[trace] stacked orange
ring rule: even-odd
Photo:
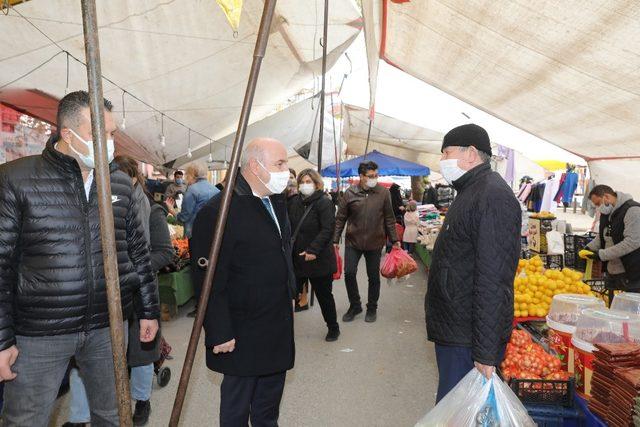
[[[520,259],[516,277],[514,281],[514,317],[544,317],[548,314],[554,294],[592,294],[590,287],[582,281],[583,273],[566,268],[560,270],[550,269],[545,271],[542,260],[538,255],[528,260]]]

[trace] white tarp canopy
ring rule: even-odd
[[[103,80],[105,97],[113,101],[118,122],[122,119],[124,88],[124,109],[126,113],[126,134],[146,149],[148,156],[142,160],[157,164],[171,161],[185,154],[190,144],[193,150],[208,143],[208,138],[219,139],[235,131],[246,86],[263,3],[259,0],[245,0],[238,33],[236,37],[216,1],[111,0],[97,2],[103,75],[118,85]],[[33,71],[5,89],[37,89],[56,98],[64,97],[67,77],[67,56],[62,52],[38,69],[33,70],[63,49],[84,62],[84,50],[80,3],[68,0],[28,1],[15,6],[7,15],[0,14],[0,86]],[[319,74],[322,50],[319,44],[322,32],[323,12],[320,4],[298,0],[279,0],[257,88],[251,120],[255,121],[278,110],[303,89]],[[332,65],[358,34],[362,25],[359,12],[351,0],[332,0],[330,9],[328,47],[329,51],[328,66]],[[86,67],[72,58],[68,61],[69,90],[87,88]],[[223,158],[225,148],[215,143],[214,157]],[[56,46],[21,16],[19,12],[60,46]],[[163,120],[166,148],[160,145]],[[191,132],[168,118],[174,119],[196,132]],[[139,103],[129,93],[145,102]]]
[[[292,105],[278,112],[248,126],[246,134],[246,141],[259,137],[270,137],[281,141],[288,149],[289,153],[292,157],[299,156],[306,161],[296,164],[317,165],[317,146],[319,127],[319,94]],[[335,164],[335,155],[330,105],[326,105],[323,151],[323,165]],[[181,156],[166,166],[174,168],[179,168],[191,162],[199,160],[208,160],[210,145],[207,145],[193,151],[191,158]],[[225,159],[224,151],[220,157],[213,149],[212,156],[213,160],[212,169],[223,168],[223,162],[230,159],[235,131],[218,140],[222,144],[228,147]],[[336,140],[339,140],[339,121],[336,125]],[[210,147],[215,149],[215,144]]]
[[[614,0],[546,2],[542,1],[431,0],[402,2],[379,0],[382,4],[381,57],[391,64],[428,83],[503,120],[584,158],[588,161],[597,181],[640,194],[640,182],[621,175],[622,170],[636,170],[640,164],[640,24],[640,1]]]
[[[377,150],[385,154],[428,166],[432,170],[439,171],[440,149],[442,142],[443,134],[439,132],[399,120],[382,114],[376,113],[371,129],[371,134],[369,140],[369,151]],[[343,135],[347,145],[347,154],[360,156],[365,153],[369,124],[369,111],[353,105],[346,105],[344,109],[345,113],[345,128]]]

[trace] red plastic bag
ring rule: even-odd
[[[404,250],[394,247],[384,260],[381,267],[381,273],[383,277],[390,279],[403,277],[414,272],[418,269],[416,261]]]
[[[397,236],[400,242],[404,241],[403,240],[403,239],[405,228],[402,224],[396,223],[396,230]]]
[[[338,248],[334,247],[335,254],[337,267],[336,273],[335,271],[333,275],[333,280],[337,280],[341,279],[341,277],[343,266],[343,261]]]

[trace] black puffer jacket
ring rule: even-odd
[[[515,196],[502,177],[491,170],[489,164],[483,164],[470,171],[454,183],[458,195],[449,209],[442,229],[436,242],[428,282],[428,289],[425,305],[428,339],[442,345],[472,347],[474,360],[483,364],[497,366],[500,362],[501,353],[510,335],[513,317],[513,282],[520,252],[521,211]]]
[[[335,254],[332,242],[333,233],[335,228],[335,210],[332,200],[321,191],[317,191],[306,199],[299,194],[288,200],[288,209],[292,232],[298,227],[306,209],[311,205],[311,209],[301,225],[293,246],[293,261],[297,278],[305,278],[322,277],[332,275],[337,269]],[[300,256],[303,251],[317,256],[315,261],[305,261],[304,257]]]
[[[26,157],[0,166],[0,351],[15,344],[14,334],[33,336],[66,334],[105,327],[109,324],[105,281],[103,267],[96,185],[94,180],[88,203],[79,166],[75,160],[57,151],[50,140],[41,156]],[[150,266],[148,248],[132,197],[133,188],[130,178],[123,172],[112,170],[111,177],[112,203],[123,312],[125,318],[129,317],[136,293],[136,311],[139,318],[153,319],[160,317],[155,278]]]

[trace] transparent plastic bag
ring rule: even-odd
[[[535,423],[528,414],[526,409],[509,387],[494,373],[492,379],[488,380],[476,369],[472,369],[458,384],[454,389],[450,392],[430,411],[417,423],[415,427],[536,427]]]

